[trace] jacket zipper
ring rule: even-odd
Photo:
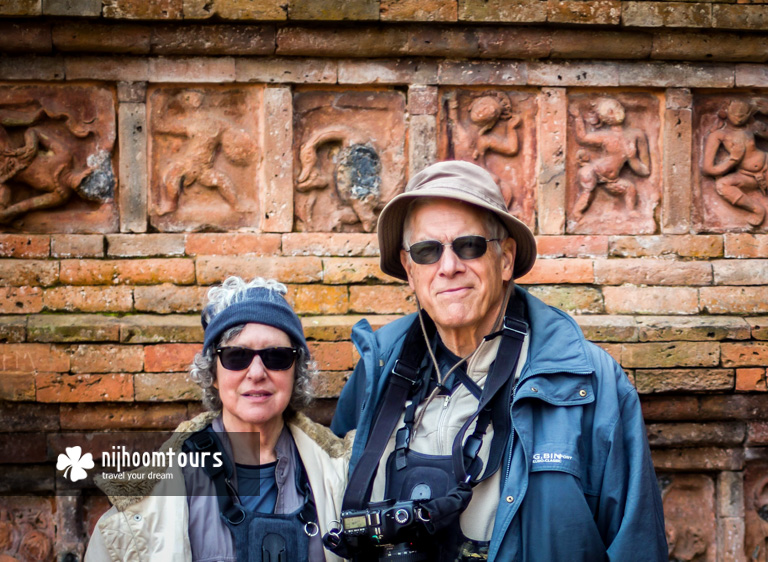
[[[447,410],[451,400],[452,394],[447,394],[444,399],[439,418],[439,428],[440,434],[438,442],[440,449],[440,454],[444,454],[444,450],[443,443],[446,436],[445,433],[445,419],[447,414]]]

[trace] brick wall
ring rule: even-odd
[[[208,287],[231,275],[274,277],[286,283],[321,371],[311,416],[326,423],[357,356],[349,340],[352,324],[364,317],[377,327],[415,308],[410,289],[379,272],[374,219],[382,205],[402,189],[408,177],[433,160],[456,157],[478,161],[497,176],[512,210],[535,230],[540,260],[520,282],[538,297],[573,314],[585,333],[619,361],[641,394],[654,460],[663,490],[672,560],[766,560],[765,514],[768,503],[768,226],[743,204],[766,208],[765,184],[745,178],[746,163],[720,173],[706,172],[707,148],[718,134],[731,135],[713,154],[720,164],[730,156],[726,146],[754,138],[757,159],[768,149],[763,139],[768,95],[768,7],[759,3],[700,2],[403,0],[253,2],[173,0],[147,3],[130,0],[14,0],[0,4],[0,145],[12,151],[0,173],[0,254],[0,399],[5,463],[44,475],[57,435],[78,431],[172,428],[200,410],[198,389],[186,379],[186,367],[202,342],[199,314]],[[107,503],[91,497],[48,497],[0,498],[16,537],[37,534],[37,560],[81,553],[89,530]],[[749,122],[728,126],[728,104],[736,100],[749,107]],[[472,110],[484,101],[500,110],[484,132]],[[648,147],[637,168],[619,154],[627,144]],[[1,554],[20,555],[22,543],[0,540]],[[365,194],[349,186],[356,174],[368,174]],[[739,178],[744,198],[722,195]],[[609,124],[609,107],[620,107],[625,119]],[[578,215],[590,176],[597,185]],[[579,135],[580,125],[589,135],[615,139],[600,144]],[[484,140],[492,148],[474,156]]]

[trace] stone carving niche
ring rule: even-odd
[[[658,475],[664,509],[666,531],[670,560],[681,562],[716,562],[715,486],[713,480],[705,475],[684,474]]]
[[[656,211],[660,199],[659,110],[659,98],[650,94],[618,94],[610,95],[594,93],[569,95],[566,159],[567,189],[567,230],[572,233],[609,234],[647,234],[656,232]]]
[[[295,185],[295,229],[299,231],[330,232],[372,232],[375,228],[379,212],[387,202],[405,187],[405,102],[402,93],[391,91],[355,91],[349,92],[303,91],[294,96],[294,134],[296,154]]]
[[[261,102],[261,90],[245,87],[228,89],[211,87],[197,88],[159,87],[152,90],[149,96],[150,146],[150,214],[152,225],[162,231],[221,230],[258,227],[258,183],[257,178],[258,112]]]
[[[694,103],[694,162],[699,164],[694,166],[694,219],[698,230],[715,232],[738,231],[763,231],[767,228],[766,213],[768,206],[768,97],[758,97],[743,95],[714,95],[697,97]]]
[[[0,562],[48,562],[54,560],[53,546],[55,531],[51,505],[49,501],[43,498],[25,497],[7,497],[0,499]]]
[[[760,562],[768,562],[768,460],[753,461],[746,466],[744,479],[745,505],[746,549],[746,560]]]
[[[114,93],[106,88],[80,85],[0,85],[0,230],[31,232],[114,232],[117,228],[117,211],[115,203],[116,182],[112,162],[112,154],[116,133]]]
[[[442,128],[440,136],[439,156],[440,160],[453,159],[464,160],[478,164],[490,172],[499,185],[509,210],[528,225],[533,226],[535,205],[536,113],[535,96],[531,93],[502,90],[458,90],[444,93],[442,97],[441,118]]]

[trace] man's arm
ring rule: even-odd
[[[362,401],[364,400],[365,386],[365,373],[364,362],[360,360],[342,389],[330,427],[337,436],[342,437],[349,431],[357,428],[359,415],[362,409]]]

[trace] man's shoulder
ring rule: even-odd
[[[353,327],[353,338],[375,338],[380,349],[393,346],[404,337],[410,327],[417,317],[415,312],[392,321],[379,328],[374,331],[367,320],[361,320]]]

